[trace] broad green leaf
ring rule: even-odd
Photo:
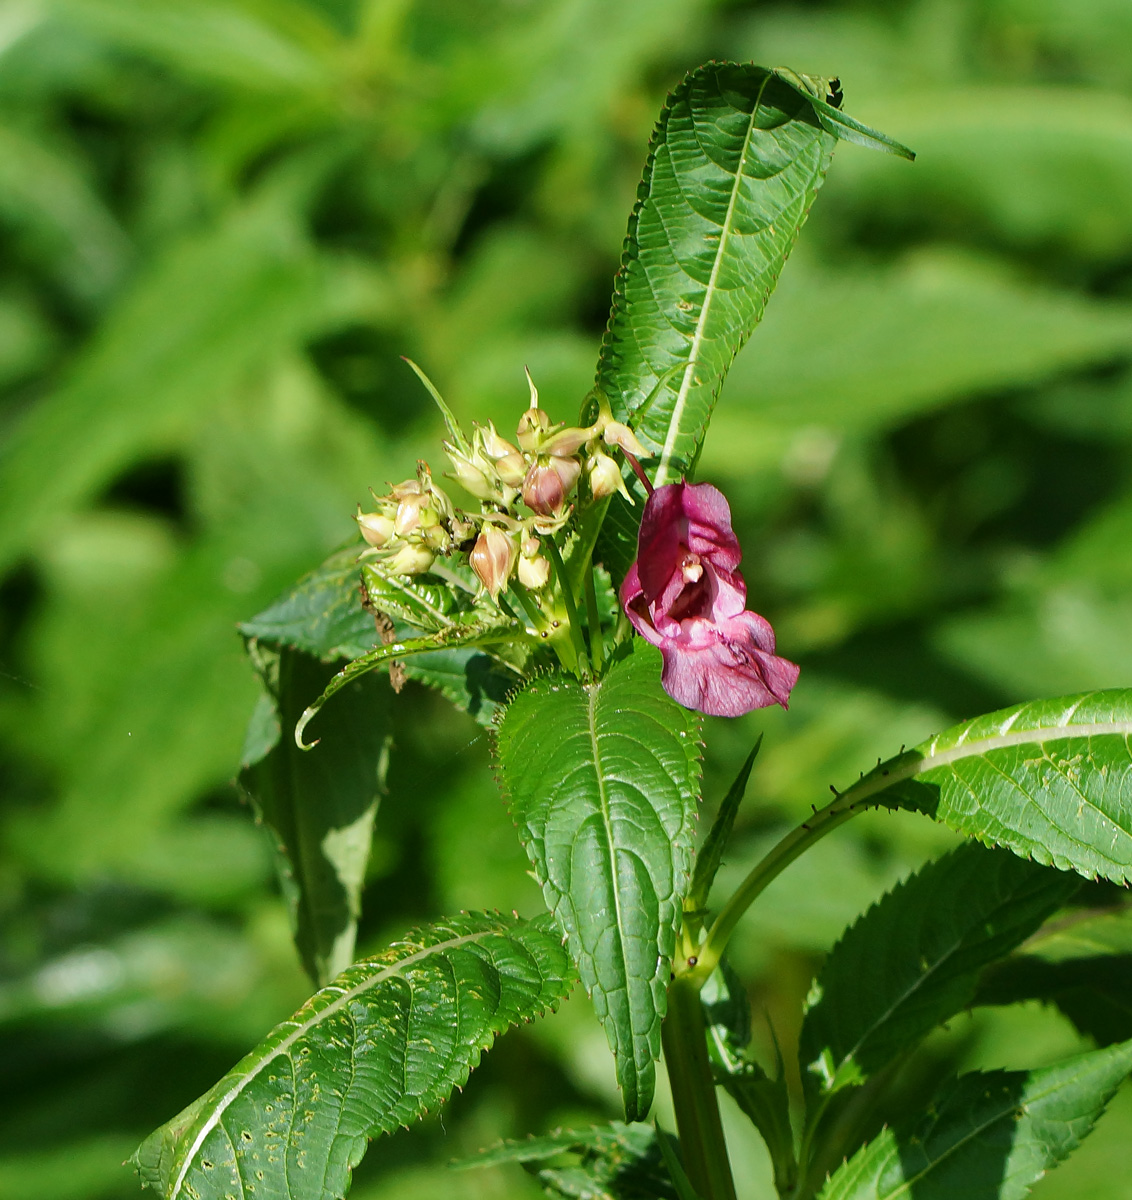
[[[572,1198],[601,1197],[610,1200],[678,1200],[678,1193],[667,1171],[655,1128],[645,1124],[616,1122],[584,1130],[562,1130],[546,1135],[506,1141],[452,1164],[457,1169],[495,1165],[512,1162],[521,1164],[532,1173],[548,1194]]]
[[[999,1071],[967,1074],[947,1085],[931,1104],[926,1115],[905,1133],[886,1129],[833,1174],[820,1194],[820,1200],[895,1200],[898,1196],[923,1200],[1020,1200],[1046,1171],[1067,1157],[1085,1138],[1132,1066],[1132,1043],[1083,1054],[1060,1065],[1028,1072]]]
[[[1010,952],[1071,898],[1081,885],[1079,878],[970,842],[929,865],[887,895],[851,927],[830,954],[812,991],[801,1034],[800,1056],[807,1084],[827,1093],[863,1080],[971,1002],[983,968]]]
[[[699,781],[699,718],[670,699],[660,687],[660,656],[656,650],[638,641],[635,654],[615,664],[601,681],[587,687],[561,674],[537,678],[515,697],[500,723],[497,740],[501,784],[548,904],[563,933],[613,1049],[627,1115],[632,1119],[645,1115],[652,1101],[669,972],[689,869]]]
[[[435,631],[451,627],[458,620],[460,612],[471,608],[472,593],[463,594],[461,588],[448,582],[428,583],[421,579],[386,574],[377,563],[363,562],[361,566],[362,587],[366,602],[371,609],[384,613],[396,620],[405,622],[419,630]]]
[[[822,128],[810,95],[768,70],[752,65],[712,63],[689,74],[668,99],[653,136],[636,207],[631,218],[597,372],[597,385],[607,394],[616,417],[632,422],[640,439],[658,457],[654,481],[661,485],[689,470],[729,365],[757,323],[827,169],[836,138]],[[678,368],[644,411],[643,402],[674,366]]]
[[[303,576],[288,592],[250,620],[240,623],[240,632],[247,638],[297,649],[324,661],[340,658],[357,658],[369,652],[379,640],[372,615],[361,604],[358,545],[338,550],[316,569]]]
[[[743,799],[750,774],[762,743],[761,735],[744,762],[721,804],[714,822],[698,854],[692,882],[687,899],[687,906],[693,909],[702,909],[706,906],[711,887],[720,866],[729,841],[739,807]]]
[[[245,762],[239,782],[277,842],[283,890],[288,899],[296,943],[303,962],[316,987],[325,985],[353,962],[357,920],[377,809],[384,788],[391,732],[388,683],[372,675],[351,684],[315,750],[304,754],[289,736],[280,738],[263,758]],[[286,648],[274,653],[254,642],[248,647],[274,702],[277,726],[286,731],[294,727],[309,696],[324,686],[332,670],[304,652]]]
[[[1018,954],[990,967],[984,974],[972,1003],[978,1005],[1002,1005],[1034,1000],[1055,1005],[1080,1032],[1093,1038],[1098,1045],[1105,1046],[1132,1039],[1132,955],[1106,955],[1052,962],[1032,954]]]
[[[962,834],[1005,847],[1022,856],[1091,878],[1103,876],[1121,884],[1132,877],[1132,689],[1094,692],[1021,704],[958,724],[905,753],[877,766],[844,794],[854,803],[874,802],[923,812]]]
[[[352,966],[278,1027],[215,1086],[143,1143],[132,1159],[144,1182],[168,1199],[223,1200],[231,1194],[339,1198],[345,1195],[351,1172],[363,1156],[368,1140],[416,1119],[445,1101],[453,1086],[461,1086],[498,1033],[557,1004],[571,988],[571,969],[558,937],[546,917],[534,922],[495,914],[469,914],[419,929],[377,956]]]
[[[503,664],[499,659],[473,648],[465,647],[430,652],[413,656],[401,664],[401,669],[407,677],[439,692],[460,710],[466,712],[480,725],[492,726],[500,714],[508,695],[517,685],[520,678],[513,669]]]

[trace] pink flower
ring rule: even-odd
[[[679,703],[711,715],[736,716],[777,702],[785,708],[800,667],[774,654],[775,638],[770,624],[761,616],[746,609],[746,585],[738,569],[741,553],[726,498],[710,484],[689,485],[683,482],[655,488],[645,506],[638,538],[638,558],[621,587],[620,600],[628,617],[640,634],[663,651],[662,687]]]

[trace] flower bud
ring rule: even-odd
[[[487,426],[478,428],[476,432],[476,439],[484,454],[493,462],[518,453],[518,448],[499,435],[490,421]]]
[[[528,463],[523,455],[517,450],[500,459],[494,464],[496,471],[503,483],[512,488],[518,488],[522,486],[528,469]]]
[[[546,433],[550,427],[550,420],[548,414],[539,408],[533,406],[525,411],[518,422],[517,431],[517,439],[521,448],[526,451],[531,452],[538,450]]]
[[[416,478],[407,480],[395,485],[391,489],[391,494],[393,498],[399,501],[409,496],[415,496],[420,495],[422,491],[421,486]]]
[[[496,526],[486,523],[469,557],[469,561],[473,570],[494,600],[505,587],[515,566],[517,551],[514,539]]]
[[[576,460],[567,458],[550,458],[544,463],[536,462],[528,471],[523,482],[522,492],[523,500],[532,511],[543,516],[558,515],[565,505],[567,497],[574,487],[580,474],[581,466]]]
[[[544,557],[537,554],[531,557],[521,556],[518,561],[517,573],[520,583],[529,590],[538,590],[544,587],[548,581],[550,572],[550,562]]]
[[[452,463],[454,470],[452,478],[471,495],[480,501],[496,499],[498,495],[498,490],[483,470],[453,447],[446,444],[446,451]]]
[[[544,442],[540,451],[557,457],[571,457],[588,441],[595,436],[597,430],[593,427],[584,428],[574,427],[567,427],[554,434]]]
[[[607,445],[614,445],[632,454],[636,457],[648,457],[649,453],[636,437],[632,430],[627,426],[619,422],[610,420],[605,424],[602,435]]]
[[[632,500],[625,486],[620,468],[614,459],[600,451],[596,451],[587,463],[587,476],[592,496],[596,500],[602,499],[616,492],[620,492],[632,504]]]
[[[398,505],[394,525],[394,531],[398,537],[404,537],[418,528],[422,522],[422,513],[426,510],[428,503],[427,496],[416,494],[407,494]]]
[[[385,564],[385,570],[392,575],[417,575],[429,570],[435,559],[435,553],[426,546],[407,541]]]
[[[362,513],[360,507],[355,517],[363,538],[370,547],[379,548],[385,545],[394,533],[394,520],[378,512]]]

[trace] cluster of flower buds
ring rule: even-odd
[[[438,555],[447,554],[473,531],[473,525],[458,513],[445,493],[433,482],[429,466],[421,460],[416,477],[395,485],[387,497],[375,497],[377,508],[371,512],[358,511],[356,519],[363,538],[372,549],[379,551],[386,571],[391,574],[412,576],[429,571]]]
[[[481,504],[481,513],[464,516],[433,482],[427,464],[419,463],[417,478],[395,486],[388,497],[378,498],[377,511],[356,515],[364,539],[378,553],[391,573],[413,575],[428,571],[437,557],[465,547],[476,536],[467,561],[486,590],[496,599],[514,576],[525,589],[537,592],[548,584],[551,569],[540,540],[561,530],[571,514],[570,501],[582,480],[591,499],[602,500],[617,491],[629,499],[620,467],[607,450],[613,446],[640,457],[647,453],[627,426],[614,420],[605,404],[594,423],[583,428],[554,424],[538,404],[538,393],[528,373],[530,404],[518,422],[515,444],[502,437],[491,423],[475,427],[470,443],[457,432],[443,445],[453,468],[450,477]]]

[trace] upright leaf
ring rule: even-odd
[[[922,1117],[903,1133],[887,1128],[832,1175],[819,1197],[824,1200],[1020,1200],[1046,1171],[1067,1157],[1088,1134],[1132,1066],[1132,1043],[1126,1042],[1107,1049],[1086,1053],[1060,1065],[1028,1072],[969,1073],[947,1085]]]
[[[829,1093],[867,1077],[972,1001],[982,969],[1014,949],[1080,888],[1080,879],[973,843],[961,846],[894,889],[850,928],[830,954],[815,987],[801,1031],[800,1055],[807,1083]]]
[[[660,655],[640,642],[632,656],[617,663],[601,681],[587,687],[561,674],[538,678],[517,695],[500,722],[497,745],[502,786],[548,904],[561,929],[613,1049],[627,1113],[632,1120],[645,1114],[651,1104],[671,958],[689,873],[699,777],[699,718],[670,699],[660,687]]]
[[[723,855],[730,837],[739,808],[742,802],[753,765],[761,747],[762,735],[744,762],[721,804],[715,820],[699,852],[688,898],[691,908],[701,909],[706,905],[713,882],[723,859]]]
[[[877,767],[851,790],[858,796],[878,796],[882,803],[919,810],[968,836],[1007,847],[1019,855],[1090,877],[1103,876],[1121,884],[1132,878],[1132,689],[1115,689],[1022,704],[957,725],[903,755]]]
[[[277,742],[264,754],[246,761],[239,782],[277,839],[284,892],[288,899],[296,943],[304,965],[317,987],[327,983],[353,962],[356,927],[378,803],[384,787],[390,737],[389,688],[387,682],[372,675],[353,684],[316,749],[308,754],[299,750],[290,736],[279,736],[294,727],[308,699],[322,688],[333,671],[305,653],[287,648],[275,653],[253,642],[251,648],[274,703]]]
[[[453,1086],[461,1085],[499,1032],[558,1003],[569,991],[572,973],[558,937],[546,917],[534,922],[493,914],[469,914],[418,930],[376,957],[356,964],[312,997],[291,1019],[281,1024],[214,1087],[144,1142],[132,1158],[146,1183],[168,1199],[223,1200],[232,1195],[268,1195],[285,1200],[342,1198],[369,1139],[416,1119],[445,1100]]]
[[[659,456],[654,482],[664,484],[689,470],[728,366],[756,325],[827,170],[836,138],[822,127],[809,92],[754,64],[712,63],[690,73],[671,95],[654,132],[636,207],[631,217],[597,374],[597,384],[609,397],[615,416],[632,422],[641,441]],[[662,384],[646,411],[642,402]]]

